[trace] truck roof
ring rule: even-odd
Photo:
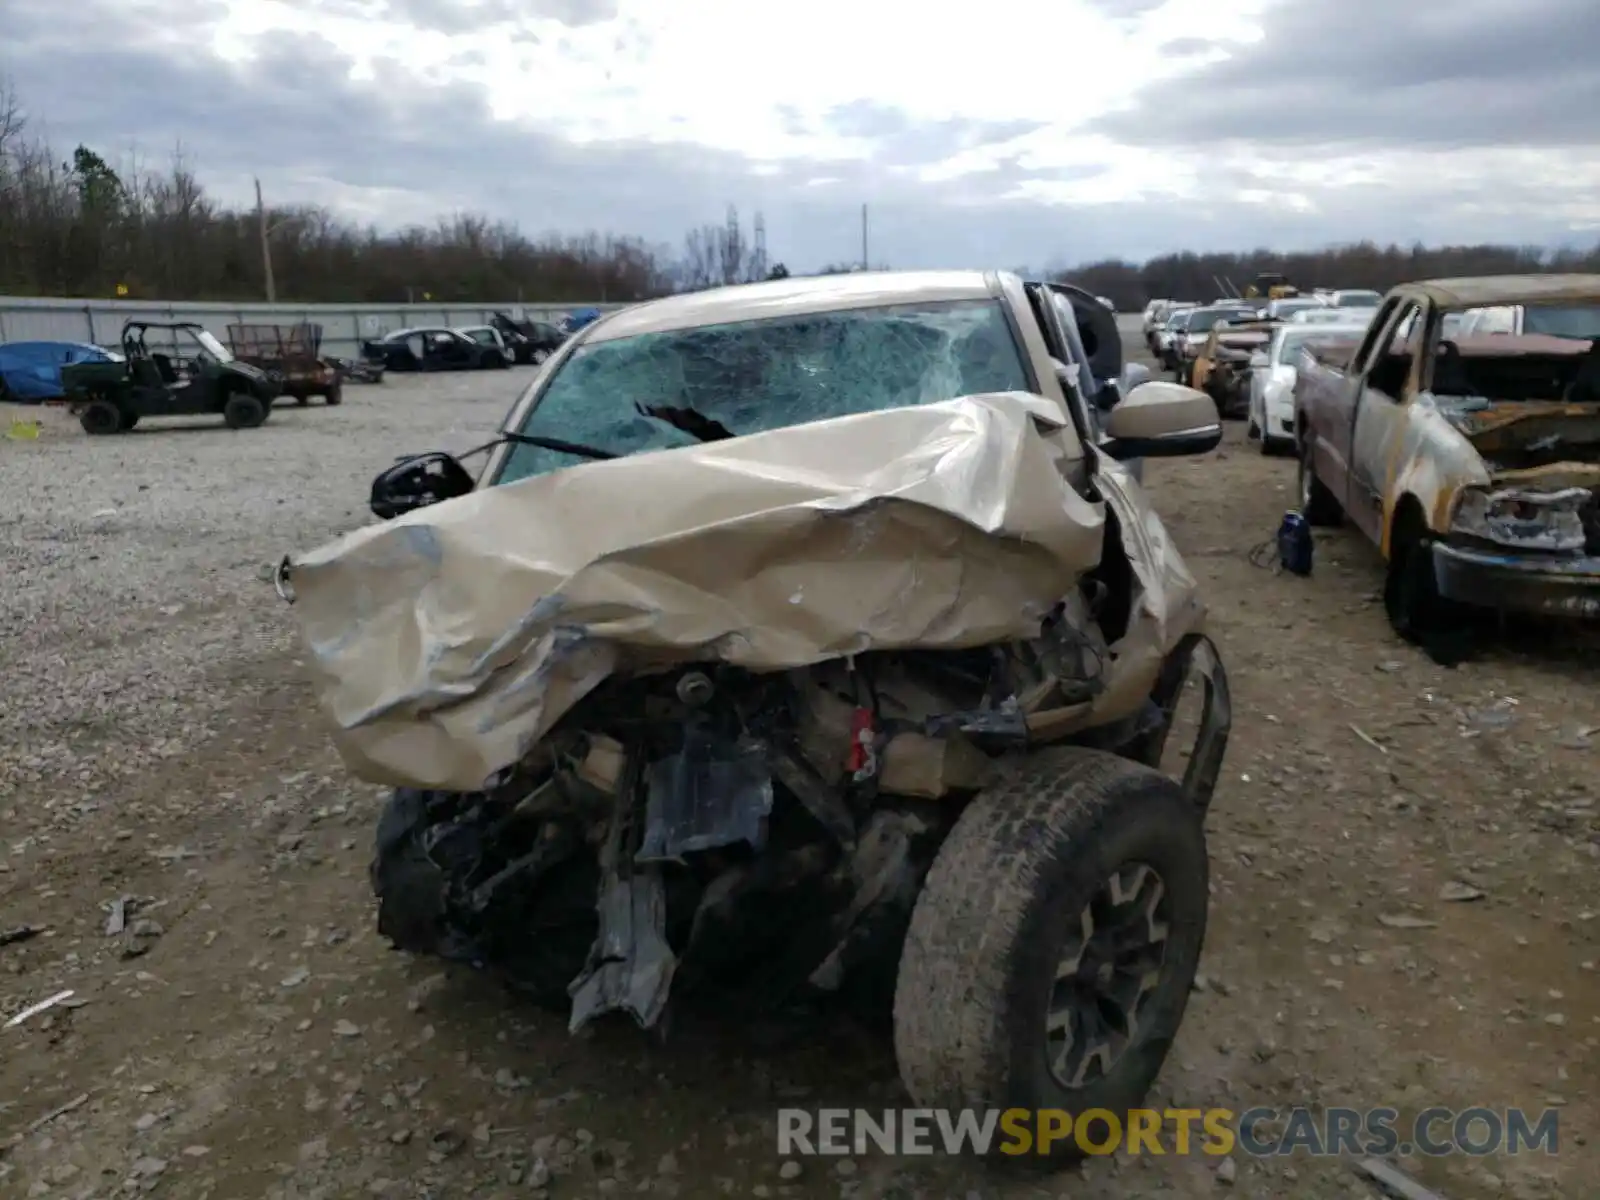
[[[994,298],[1002,294],[997,273],[977,270],[859,272],[815,277],[797,277],[718,288],[672,296],[631,306],[601,319],[585,339],[589,342],[607,341],[642,334],[793,315],[893,305]]]
[[[1439,308],[1451,309],[1524,304],[1557,303],[1567,301],[1600,300],[1600,274],[1527,274],[1434,279],[1403,285],[1397,291],[1426,294]]]

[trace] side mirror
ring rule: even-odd
[[[448,453],[435,451],[404,458],[375,477],[371,489],[369,505],[374,514],[384,520],[392,519],[411,511],[470,493],[475,487],[475,480],[460,461]]]
[[[1130,394],[1111,412],[1106,421],[1101,449],[1119,461],[1140,458],[1189,456],[1208,452],[1219,445],[1223,436],[1223,428],[1214,403],[1205,393],[1174,383],[1151,381]]]
[[[1249,365],[1253,368],[1258,369],[1265,369],[1268,365],[1268,359],[1265,353],[1256,352],[1251,354],[1249,361]]]

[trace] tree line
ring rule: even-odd
[[[1168,254],[1140,264],[1119,260],[1097,262],[1062,273],[1062,277],[1112,301],[1121,312],[1140,309],[1151,299],[1208,300],[1235,288],[1242,293],[1261,273],[1274,272],[1303,291],[1319,287],[1372,289],[1383,292],[1396,285],[1424,279],[1524,273],[1600,271],[1600,249],[1551,251],[1538,246],[1478,245],[1429,247],[1420,244],[1383,246],[1368,242],[1286,254],[1263,249],[1240,253]]]
[[[208,195],[181,153],[160,171],[135,161],[114,164],[82,144],[66,160],[31,129],[18,95],[0,78],[0,294],[171,299],[354,302],[525,300],[530,302],[635,301],[666,293],[789,275],[782,262],[768,262],[759,213],[750,233],[731,207],[725,221],[691,229],[677,249],[611,233],[526,235],[514,224],[466,213],[394,232],[359,226],[315,205],[232,208]],[[1600,270],[1600,250],[1551,252],[1519,246],[1386,247],[1366,243],[1295,253],[1168,254],[1141,264],[1110,259],[1055,274],[1108,298],[1122,311],[1142,307],[1149,298],[1208,298],[1231,285],[1242,289],[1261,272],[1276,271],[1299,286],[1388,288],[1399,282],[1427,277],[1563,270]],[[854,263],[835,263],[818,273],[852,271]]]

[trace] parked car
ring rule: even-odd
[[[1329,307],[1342,308],[1375,309],[1383,301],[1383,296],[1379,291],[1364,289],[1341,289],[1329,293],[1328,301]]]
[[[373,482],[374,524],[285,563],[279,585],[292,597],[339,750],[353,772],[397,787],[379,823],[373,872],[380,933],[400,948],[489,968],[582,1026],[612,1010],[655,1028],[672,1006],[712,1005],[724,1020],[843,990],[892,1016],[901,1080],[917,1106],[1126,1111],[1139,1105],[1171,1047],[1193,983],[1209,907],[1204,821],[1230,728],[1225,672],[1203,629],[1199,588],[1122,459],[1209,451],[1222,435],[1211,401],[1167,382],[1144,383],[1112,410],[1098,451],[1083,402],[1054,369],[1069,353],[1051,290],[1004,273],[950,271],[783,279],[642,303],[592,324],[513,406],[479,480],[442,452],[399,463]],[[1184,690],[1196,699],[1198,735],[1172,719]]]
[[[1184,317],[1181,329],[1175,329],[1168,355],[1176,381],[1183,384],[1190,384],[1194,364],[1214,328],[1219,325],[1253,319],[1254,310],[1251,306],[1215,305],[1192,310]]]
[[[491,318],[491,324],[500,334],[518,364],[541,364],[563,344],[567,335],[549,322],[527,319],[515,320],[505,313],[495,312]]]
[[[1188,315],[1199,306],[1173,307],[1156,329],[1151,350],[1164,370],[1176,370],[1175,346],[1187,323]]]
[[[1554,274],[1429,281],[1394,288],[1358,339],[1308,342],[1295,390],[1301,506],[1309,522],[1326,525],[1347,518],[1376,544],[1389,563],[1384,602],[1394,629],[1443,663],[1456,661],[1468,651],[1473,608],[1600,618],[1600,341],[1536,334],[1440,338],[1443,316],[1476,308],[1522,306],[1561,312],[1600,306],[1600,275]]]
[[[96,362],[105,363],[122,361],[122,354],[94,345],[70,342],[33,341],[0,344],[0,400],[23,404],[39,403],[60,398],[66,393],[61,379],[63,368],[74,364]]]
[[[1291,451],[1295,444],[1295,384],[1300,351],[1309,339],[1338,336],[1338,331],[1357,332],[1365,329],[1363,324],[1351,322],[1343,324],[1283,324],[1273,331],[1269,343],[1252,354],[1250,362],[1248,437],[1258,438],[1261,454],[1268,455]],[[1351,311],[1330,309],[1330,313]]]
[[[1294,311],[1287,320],[1292,324],[1307,324],[1333,326],[1347,326],[1351,324],[1363,324],[1371,320],[1377,309],[1337,308],[1329,306]]]
[[[1543,306],[1504,305],[1476,308],[1459,314],[1459,322],[1452,332],[1453,336],[1468,338],[1496,334],[1521,335],[1534,334],[1590,340],[1600,336],[1600,305]]]
[[[1166,315],[1176,306],[1176,302],[1168,299],[1152,299],[1146,304],[1141,317],[1141,329],[1147,345],[1153,350],[1154,346],[1151,340],[1153,333],[1163,321]]]
[[[1182,301],[1168,300],[1159,302],[1160,308],[1156,315],[1146,319],[1145,330],[1145,341],[1149,351],[1159,359],[1161,347],[1161,337],[1164,331],[1168,329],[1171,321],[1178,314],[1199,306],[1195,303]]]
[[[1242,418],[1248,414],[1252,356],[1268,343],[1276,326],[1269,322],[1221,323],[1214,327],[1191,367],[1190,384],[1210,395],[1224,418]]]
[[[478,325],[458,327],[455,332],[459,333],[482,346],[497,348],[505,355],[508,361],[515,361],[515,354],[505,337],[493,324]]]
[[[1270,300],[1261,313],[1265,319],[1277,321],[1286,321],[1299,312],[1314,310],[1321,310],[1327,307],[1322,301],[1314,297],[1294,297]]]
[[[510,357],[501,346],[483,344],[453,329],[439,327],[404,329],[363,344],[363,355],[382,359],[387,370],[401,372],[482,369],[502,369],[510,366]]]

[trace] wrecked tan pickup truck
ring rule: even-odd
[[[279,582],[298,616],[339,750],[357,775],[397,787],[380,823],[373,874],[381,930],[399,948],[492,968],[526,993],[569,1012],[573,1029],[609,1011],[657,1026],[673,1003],[743,1015],[833,993],[892,1016],[901,1075],[919,1105],[1128,1110],[1146,1093],[1180,1024],[1207,923],[1205,819],[1231,727],[1225,674],[1208,638],[1196,584],[1122,461],[1208,451],[1222,436],[1210,399],[1168,382],[1137,386],[1095,426],[1049,289],[1008,274],[939,271],[791,279],[672,297],[607,314],[563,344],[512,409],[480,479],[440,452],[399,462],[372,485],[377,523],[286,563]]]
[[[1600,618],[1600,276],[1548,275],[1441,280],[1405,285],[1390,292],[1360,339],[1308,341],[1295,389],[1301,507],[1310,523],[1326,525],[1346,516],[1379,546],[1389,563],[1384,602],[1395,629],[1441,661],[1455,661],[1466,651],[1469,607]],[[1566,336],[1508,335],[1454,339],[1443,335],[1447,319],[1468,309],[1501,305],[1563,310]]]

